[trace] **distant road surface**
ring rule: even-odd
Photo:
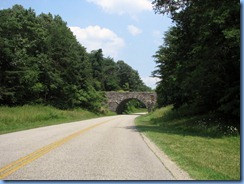
[[[134,119],[139,115],[119,115],[117,116],[105,117],[77,122],[51,126],[12,133],[0,135],[0,179],[3,180],[175,180],[171,174],[145,143],[139,133],[136,129],[134,123]]]

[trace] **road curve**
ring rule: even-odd
[[[135,127],[134,120],[138,115],[122,115],[118,116],[106,117],[83,121],[39,128],[19,132],[0,135],[0,179],[5,180],[173,180],[175,179],[145,143]]]

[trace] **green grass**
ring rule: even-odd
[[[132,108],[134,109],[130,109],[132,110],[128,112],[124,112],[124,114],[130,114],[139,113],[148,112],[146,108]]]
[[[97,114],[84,110],[80,109],[70,110],[60,110],[53,107],[48,106],[34,105],[24,105],[26,106],[16,107],[0,107],[0,134],[8,133],[23,130],[40,127],[52,125],[74,121],[89,119],[102,116],[101,114]]]
[[[202,180],[240,180],[240,137],[238,132],[234,126],[222,126],[223,120],[212,115],[192,116],[185,116],[183,111],[171,111],[172,107],[168,106],[168,107],[157,110],[151,114],[139,117],[136,121],[136,124],[139,131],[145,134],[162,150],[183,169],[188,172],[193,179]]]

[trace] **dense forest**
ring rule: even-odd
[[[81,107],[93,111],[99,111],[103,105],[104,97],[103,91],[148,91],[152,90],[143,83],[137,71],[136,71],[123,61],[114,62],[113,58],[103,56],[102,49],[95,50],[90,53],[81,45],[61,17],[50,14],[43,14],[37,15],[33,9],[25,9],[20,5],[16,5],[9,9],[0,10],[0,104],[5,105],[12,106],[28,104],[39,104],[50,105],[64,109],[77,107]]]
[[[227,117],[237,118],[237,123],[240,116],[240,1],[218,0],[181,0],[177,1],[159,0],[154,0],[153,2],[155,13],[170,15],[174,24],[164,35],[164,44],[160,46],[154,57],[157,64],[157,70],[152,74],[160,78],[156,91],[158,95],[158,102],[159,106],[164,106],[172,103],[176,109],[182,107],[187,107],[191,113],[217,113]]]

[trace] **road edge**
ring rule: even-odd
[[[165,153],[161,150],[147,137],[142,133],[140,133],[141,136],[144,141],[147,145],[152,151],[159,159],[165,167],[166,167],[176,180],[193,180],[186,171],[183,170],[177,166],[177,164],[172,161],[171,160]]]

